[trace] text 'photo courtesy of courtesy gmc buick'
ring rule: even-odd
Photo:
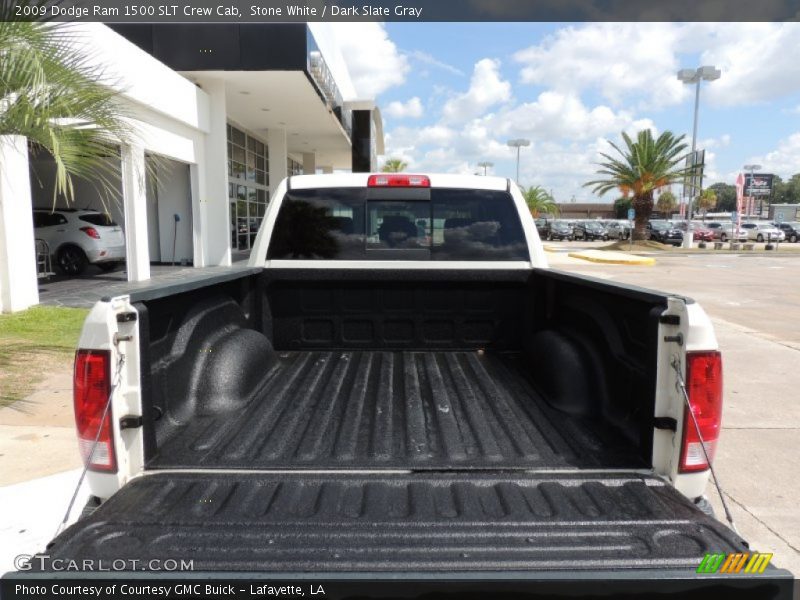
[[[450,175],[336,174],[297,176],[282,181],[271,200],[247,266],[97,302],[84,324],[75,363],[75,406],[78,435],[93,498],[83,518],[56,537],[46,552],[54,559],[193,559],[196,572],[349,576],[376,578],[610,578],[704,578],[696,572],[705,554],[753,553],[737,533],[711,516],[705,496],[722,418],[722,361],[709,317],[691,299],[550,270],[532,217],[516,184],[504,178]],[[757,580],[779,572],[771,566],[762,573],[741,573],[736,581]]]

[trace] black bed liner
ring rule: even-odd
[[[171,472],[148,475],[131,481],[91,516],[64,531],[47,551],[52,558],[77,559],[105,558],[149,560],[180,557],[194,560],[195,571],[319,572],[403,572],[687,568],[694,570],[705,552],[747,551],[733,531],[703,514],[671,486],[654,477],[629,474],[524,475],[450,474],[188,473]]]
[[[149,461],[148,468],[184,468],[188,467],[253,469],[298,468],[506,469],[555,468],[621,468],[646,466],[632,445],[600,420],[575,418],[550,408],[524,376],[526,367],[518,363],[520,355],[471,352],[281,351],[260,392],[240,411],[194,417],[188,424],[175,427],[159,444],[159,453]]]

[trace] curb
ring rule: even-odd
[[[579,252],[572,252],[567,255],[570,257],[585,260],[590,262],[608,264],[634,265],[645,266],[652,266],[656,264],[655,258],[627,255],[620,253],[614,253],[614,256],[603,256],[603,254],[612,254],[607,251],[581,251]]]

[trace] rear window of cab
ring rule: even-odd
[[[419,260],[442,261],[528,261],[529,253],[519,216],[510,193],[502,191],[434,188],[426,189],[321,188],[292,190],[284,197],[273,232],[267,258],[287,260]]]

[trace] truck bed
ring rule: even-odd
[[[705,552],[747,551],[737,534],[698,510],[676,490],[656,477],[626,473],[589,474],[385,473],[340,474],[174,472],[149,474],[132,481],[89,517],[66,529],[47,549],[52,559],[135,559],[142,561],[180,557],[194,560],[194,571],[301,572],[429,572],[594,571],[670,568],[692,573]]]
[[[613,468],[644,466],[630,443],[601,420],[573,417],[550,407],[525,376],[522,354],[454,351],[403,352],[397,351],[281,351],[276,362],[266,371],[261,388],[240,411],[196,416],[186,424],[173,426],[159,443],[159,451],[147,468],[182,468],[189,467],[251,469],[298,468],[351,468],[454,469]]]

